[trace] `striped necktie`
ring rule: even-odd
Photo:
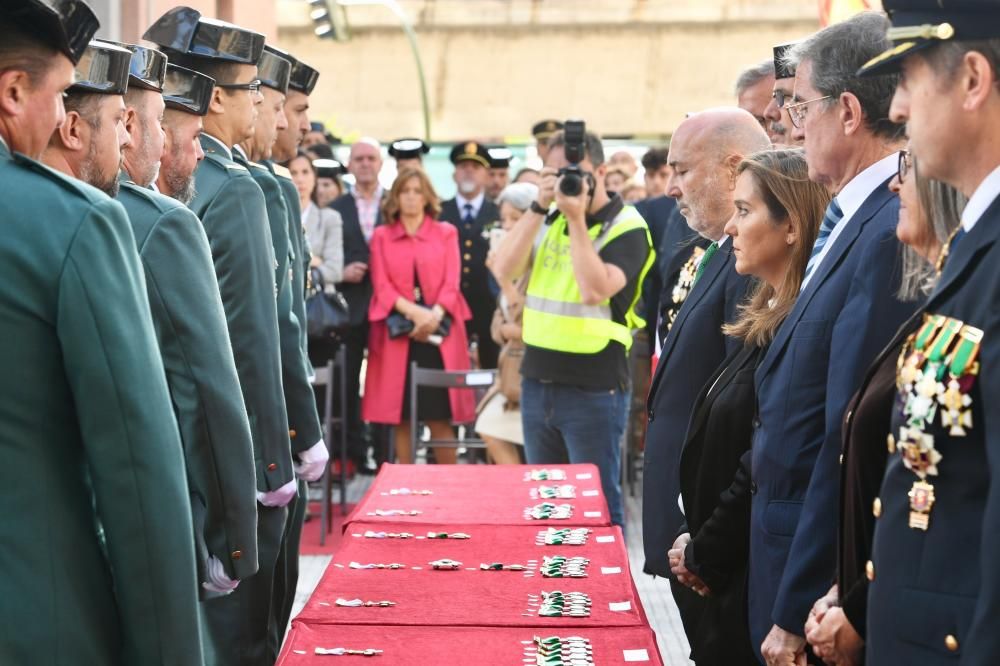
[[[692,283],[692,287],[698,282],[705,270],[710,260],[719,248],[719,242],[712,242],[706,249],[701,259],[698,264],[693,282]]]
[[[831,234],[836,227],[843,218],[843,213],[835,197],[830,202],[827,208],[817,237],[813,247],[803,280],[803,285],[818,264],[821,253]]]

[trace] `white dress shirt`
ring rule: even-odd
[[[972,230],[974,226],[994,201],[1000,194],[1000,166],[998,166],[978,186],[968,201],[961,216],[961,225],[966,233]]]
[[[460,193],[456,193],[456,202],[459,211],[460,219],[464,219],[466,215],[465,205],[471,205],[471,214],[473,218],[477,217],[482,206],[485,200],[485,190],[473,199],[467,199]]]

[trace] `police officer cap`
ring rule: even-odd
[[[985,40],[1000,37],[1000,2],[980,0],[884,0],[883,5],[892,22],[887,37],[895,44],[891,48],[872,59],[857,72],[859,76],[887,74],[898,71],[903,58],[918,51],[950,41],[966,41]]]
[[[315,69],[293,56],[288,52],[269,45],[266,48],[274,54],[288,61],[291,66],[290,78],[288,87],[306,95],[310,95],[318,82],[319,72]]]
[[[177,110],[196,115],[204,116],[208,113],[209,105],[211,101],[215,80],[207,75],[173,64],[168,63],[163,88],[163,95],[166,108]]]
[[[112,43],[99,40],[92,40],[75,67],[74,84],[68,89],[68,93],[122,95],[127,90],[132,52]]]
[[[423,155],[429,153],[430,148],[423,140],[416,138],[402,138],[391,143],[388,149],[388,154],[392,157],[398,159],[422,159]]]
[[[536,139],[543,140],[548,138],[558,131],[563,129],[564,125],[561,121],[549,119],[547,120],[543,120],[535,124],[532,129],[532,134]]]
[[[106,42],[131,51],[131,56],[129,74],[129,88],[141,88],[162,93],[167,64],[167,56],[159,51],[139,45],[110,41]]]
[[[450,161],[456,165],[464,161],[473,161],[489,169],[490,165],[489,155],[485,146],[475,141],[470,141],[457,144],[453,148],[450,153]]]
[[[226,22],[202,17],[201,13],[189,7],[181,6],[170,10],[162,16],[144,33],[143,38],[158,45],[164,50],[212,60],[256,65],[264,48],[265,35]]]
[[[773,46],[773,61],[775,72],[775,78],[780,79],[793,78],[795,75],[795,68],[787,64],[785,60],[788,53],[798,42],[790,42],[788,43]]]
[[[510,163],[513,158],[513,154],[511,150],[505,147],[493,147],[488,149],[488,156],[490,164],[490,168],[497,169],[505,169],[509,167]]]
[[[283,94],[287,93],[292,65],[290,61],[280,54],[273,47],[266,45],[258,64],[258,78],[263,86],[269,87]]]
[[[34,37],[40,42],[63,53],[76,65],[82,57],[94,35],[100,27],[99,21],[89,6],[81,0],[4,0],[0,5],[0,19],[14,23],[22,29],[27,36]]]
[[[317,177],[335,178],[347,173],[346,168],[338,161],[334,159],[328,159],[323,158],[313,160],[312,163],[317,173]]]

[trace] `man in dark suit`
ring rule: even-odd
[[[1000,86],[998,80],[1000,9],[995,3],[971,2],[942,3],[886,0],[897,45],[870,63],[872,75],[903,68],[907,83],[896,90],[888,115],[894,122],[905,123],[922,176],[946,181],[969,197],[937,285],[918,315],[922,334],[904,342],[892,425],[889,461],[878,498],[873,554],[866,571],[869,583],[866,661],[870,664],[954,664],[981,666],[996,664],[1000,649],[997,615],[1000,594],[998,513],[1000,509],[1000,428],[995,418],[1000,396],[1000,330],[996,307],[1000,296],[1000,148],[992,138],[1000,125]],[[919,388],[929,384],[936,413],[926,411]],[[936,371],[943,358],[948,371],[938,385]],[[925,37],[902,37],[923,30]]]
[[[370,138],[363,138],[352,144],[347,169],[354,177],[355,183],[351,190],[336,199],[330,206],[339,212],[343,220],[344,280],[336,286],[348,303],[351,326],[344,336],[346,358],[347,394],[348,451],[351,459],[360,470],[366,466],[367,454],[360,408],[360,374],[368,337],[368,309],[372,294],[372,289],[368,266],[370,256],[369,245],[375,226],[382,223],[381,208],[384,191],[378,179],[382,164],[381,148],[378,142]]]
[[[900,127],[886,120],[895,78],[859,79],[855,70],[889,44],[885,37],[887,22],[880,14],[865,13],[828,28],[792,48],[788,57],[796,63],[795,96],[789,110],[793,126],[792,139],[803,140],[810,179],[828,187],[835,195],[824,216],[795,307],[783,323],[755,375],[759,407],[753,444],[749,600],[751,638],[769,664],[805,657],[804,626],[813,603],[829,589],[835,571],[841,429],[845,408],[872,360],[914,308],[896,298],[900,277],[899,244],[895,237],[899,201],[886,187],[897,168]]]
[[[477,339],[481,368],[496,368],[499,349],[490,334],[490,326],[496,306],[496,288],[485,262],[490,245],[484,233],[485,226],[499,221],[499,211],[494,203],[485,196],[490,166],[490,156],[486,147],[474,141],[455,144],[449,157],[455,166],[454,178],[457,188],[457,196],[443,202],[440,219],[455,225],[459,231],[459,240],[462,259],[461,291],[473,313],[472,319],[466,323],[469,338]]]
[[[655,270],[651,270],[644,281],[642,292],[643,314],[646,321],[646,331],[649,341],[653,342],[657,325],[660,293],[663,289],[664,275],[663,271],[671,256],[665,257],[661,253],[664,248],[663,240],[672,214],[676,209],[676,203],[673,198],[666,195],[666,186],[669,178],[670,170],[668,163],[668,148],[652,148],[644,154],[641,161],[644,169],[644,179],[648,197],[636,203],[635,208],[645,220],[650,231],[654,247],[657,252]],[[648,353],[651,357],[655,351],[655,344],[649,344]],[[680,218],[680,225],[690,232],[685,222]]]
[[[738,305],[745,299],[750,280],[736,273],[731,244],[723,229],[734,212],[732,188],[721,184],[728,182],[743,156],[770,147],[766,134],[750,113],[734,108],[722,108],[696,113],[683,121],[673,135],[669,159],[674,171],[667,188],[690,227],[712,243],[700,259],[690,294],[682,306],[664,344],[647,402],[648,419],[643,478],[643,536],[646,573],[671,578],[671,585],[688,634],[694,636],[701,607],[700,597],[672,579],[667,554],[681,532],[683,517],[678,502],[680,487],[678,469],[684,438],[694,402],[706,381],[726,357],[740,345],[738,341],[724,337],[720,327],[735,318]]]

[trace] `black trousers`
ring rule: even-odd
[[[346,376],[347,440],[348,455],[357,462],[365,458],[367,451],[367,445],[364,434],[364,426],[361,418],[360,383],[360,375],[368,339],[369,326],[366,322],[348,330],[343,341],[345,348],[347,378]]]
[[[302,530],[308,502],[308,485],[304,480],[298,480],[298,494],[288,506],[288,517],[275,569],[270,626],[269,658],[273,664],[277,659],[293,607],[299,574],[299,553]]]

